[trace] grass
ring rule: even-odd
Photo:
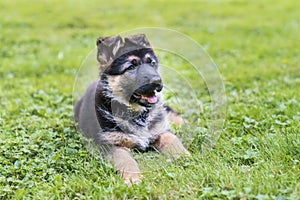
[[[299,136],[300,128],[300,75],[299,58],[300,28],[299,1],[194,1],[143,1],[135,5],[131,2],[67,1],[0,1],[0,81],[0,198],[6,199],[167,199],[300,199],[300,140]],[[226,87],[227,105],[227,117],[221,137],[213,150],[204,155],[197,150],[199,145],[198,136],[207,132],[206,108],[210,105],[210,98],[204,87],[189,69],[188,64],[171,56],[164,57],[170,65],[180,65],[192,84],[196,85],[198,98],[203,104],[203,114],[195,113],[192,106],[186,103],[184,98],[174,101],[170,95],[170,103],[178,109],[185,108],[184,116],[192,123],[191,127],[186,127],[176,130],[179,135],[191,134],[195,142],[188,145],[193,155],[191,158],[183,158],[171,163],[164,162],[164,158],[154,153],[134,154],[145,172],[142,184],[129,188],[125,186],[110,164],[93,155],[75,129],[72,117],[72,91],[76,73],[85,57],[95,46],[95,39],[100,36],[113,35],[132,28],[158,26],[175,29],[193,38],[203,46],[218,66]]]

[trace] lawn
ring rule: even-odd
[[[35,0],[31,1],[19,0],[14,1],[4,0],[0,2],[0,176],[0,199],[200,199],[300,199],[300,49],[300,1],[295,0],[285,1],[244,1],[240,0],[232,1],[141,1],[136,3],[124,1],[65,1]],[[154,152],[134,155],[144,172],[142,184],[131,187],[125,186],[110,163],[103,161],[94,150],[84,145],[85,141],[76,130],[73,119],[73,88],[78,70],[88,54],[95,49],[95,42],[97,37],[113,35],[140,27],[159,27],[173,29],[187,35],[200,44],[217,66],[225,88],[226,98],[226,117],[220,138],[213,149],[204,153],[199,150],[205,135],[210,133],[211,99],[204,81],[196,75],[187,61],[175,55],[158,50],[158,55],[161,61],[180,73],[194,90],[189,90],[176,78],[164,77],[165,83],[176,92],[166,91],[165,96],[168,103],[181,112],[189,124],[179,128],[174,127],[174,131],[179,135],[192,154],[191,158],[183,158],[167,163],[165,158]],[[195,109],[195,101],[199,104],[201,108]],[[190,99],[190,93],[196,96]]]

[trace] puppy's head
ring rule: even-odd
[[[139,35],[127,36],[123,42],[121,36],[117,36],[105,38],[100,38],[97,40],[98,52],[97,54],[99,63],[104,67],[102,74],[107,80],[108,85],[112,92],[114,98],[127,105],[137,104],[144,107],[150,107],[156,104],[159,100],[160,92],[163,87],[162,79],[158,72],[158,61],[156,56],[145,35]]]

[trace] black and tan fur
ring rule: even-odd
[[[116,169],[124,179],[126,184],[139,183],[141,180],[141,173],[137,163],[132,157],[129,150],[136,148],[141,150],[145,150],[151,146],[167,156],[172,156],[189,155],[189,153],[183,146],[178,138],[171,131],[167,118],[173,119],[176,123],[180,124],[183,122],[181,117],[176,114],[173,110],[163,104],[161,100],[161,91],[163,87],[162,81],[158,71],[158,61],[145,35],[141,34],[126,37],[124,42],[120,36],[115,36],[97,39],[97,45],[98,49],[97,58],[100,65],[100,76],[98,81],[93,83],[87,90],[83,97],[75,104],[75,118],[81,131],[88,137],[93,139],[106,157],[112,159]]]

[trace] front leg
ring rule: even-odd
[[[170,156],[176,158],[180,157],[182,155],[190,155],[190,154],[185,148],[182,144],[178,137],[174,135],[174,134],[170,132],[166,132],[166,133],[161,134],[155,142],[154,145],[155,148],[163,154],[167,156]]]
[[[127,185],[137,184],[141,182],[141,173],[137,163],[131,155],[129,149],[125,147],[115,147],[113,150],[112,159],[114,163],[115,168],[120,174],[120,175],[124,180]]]

